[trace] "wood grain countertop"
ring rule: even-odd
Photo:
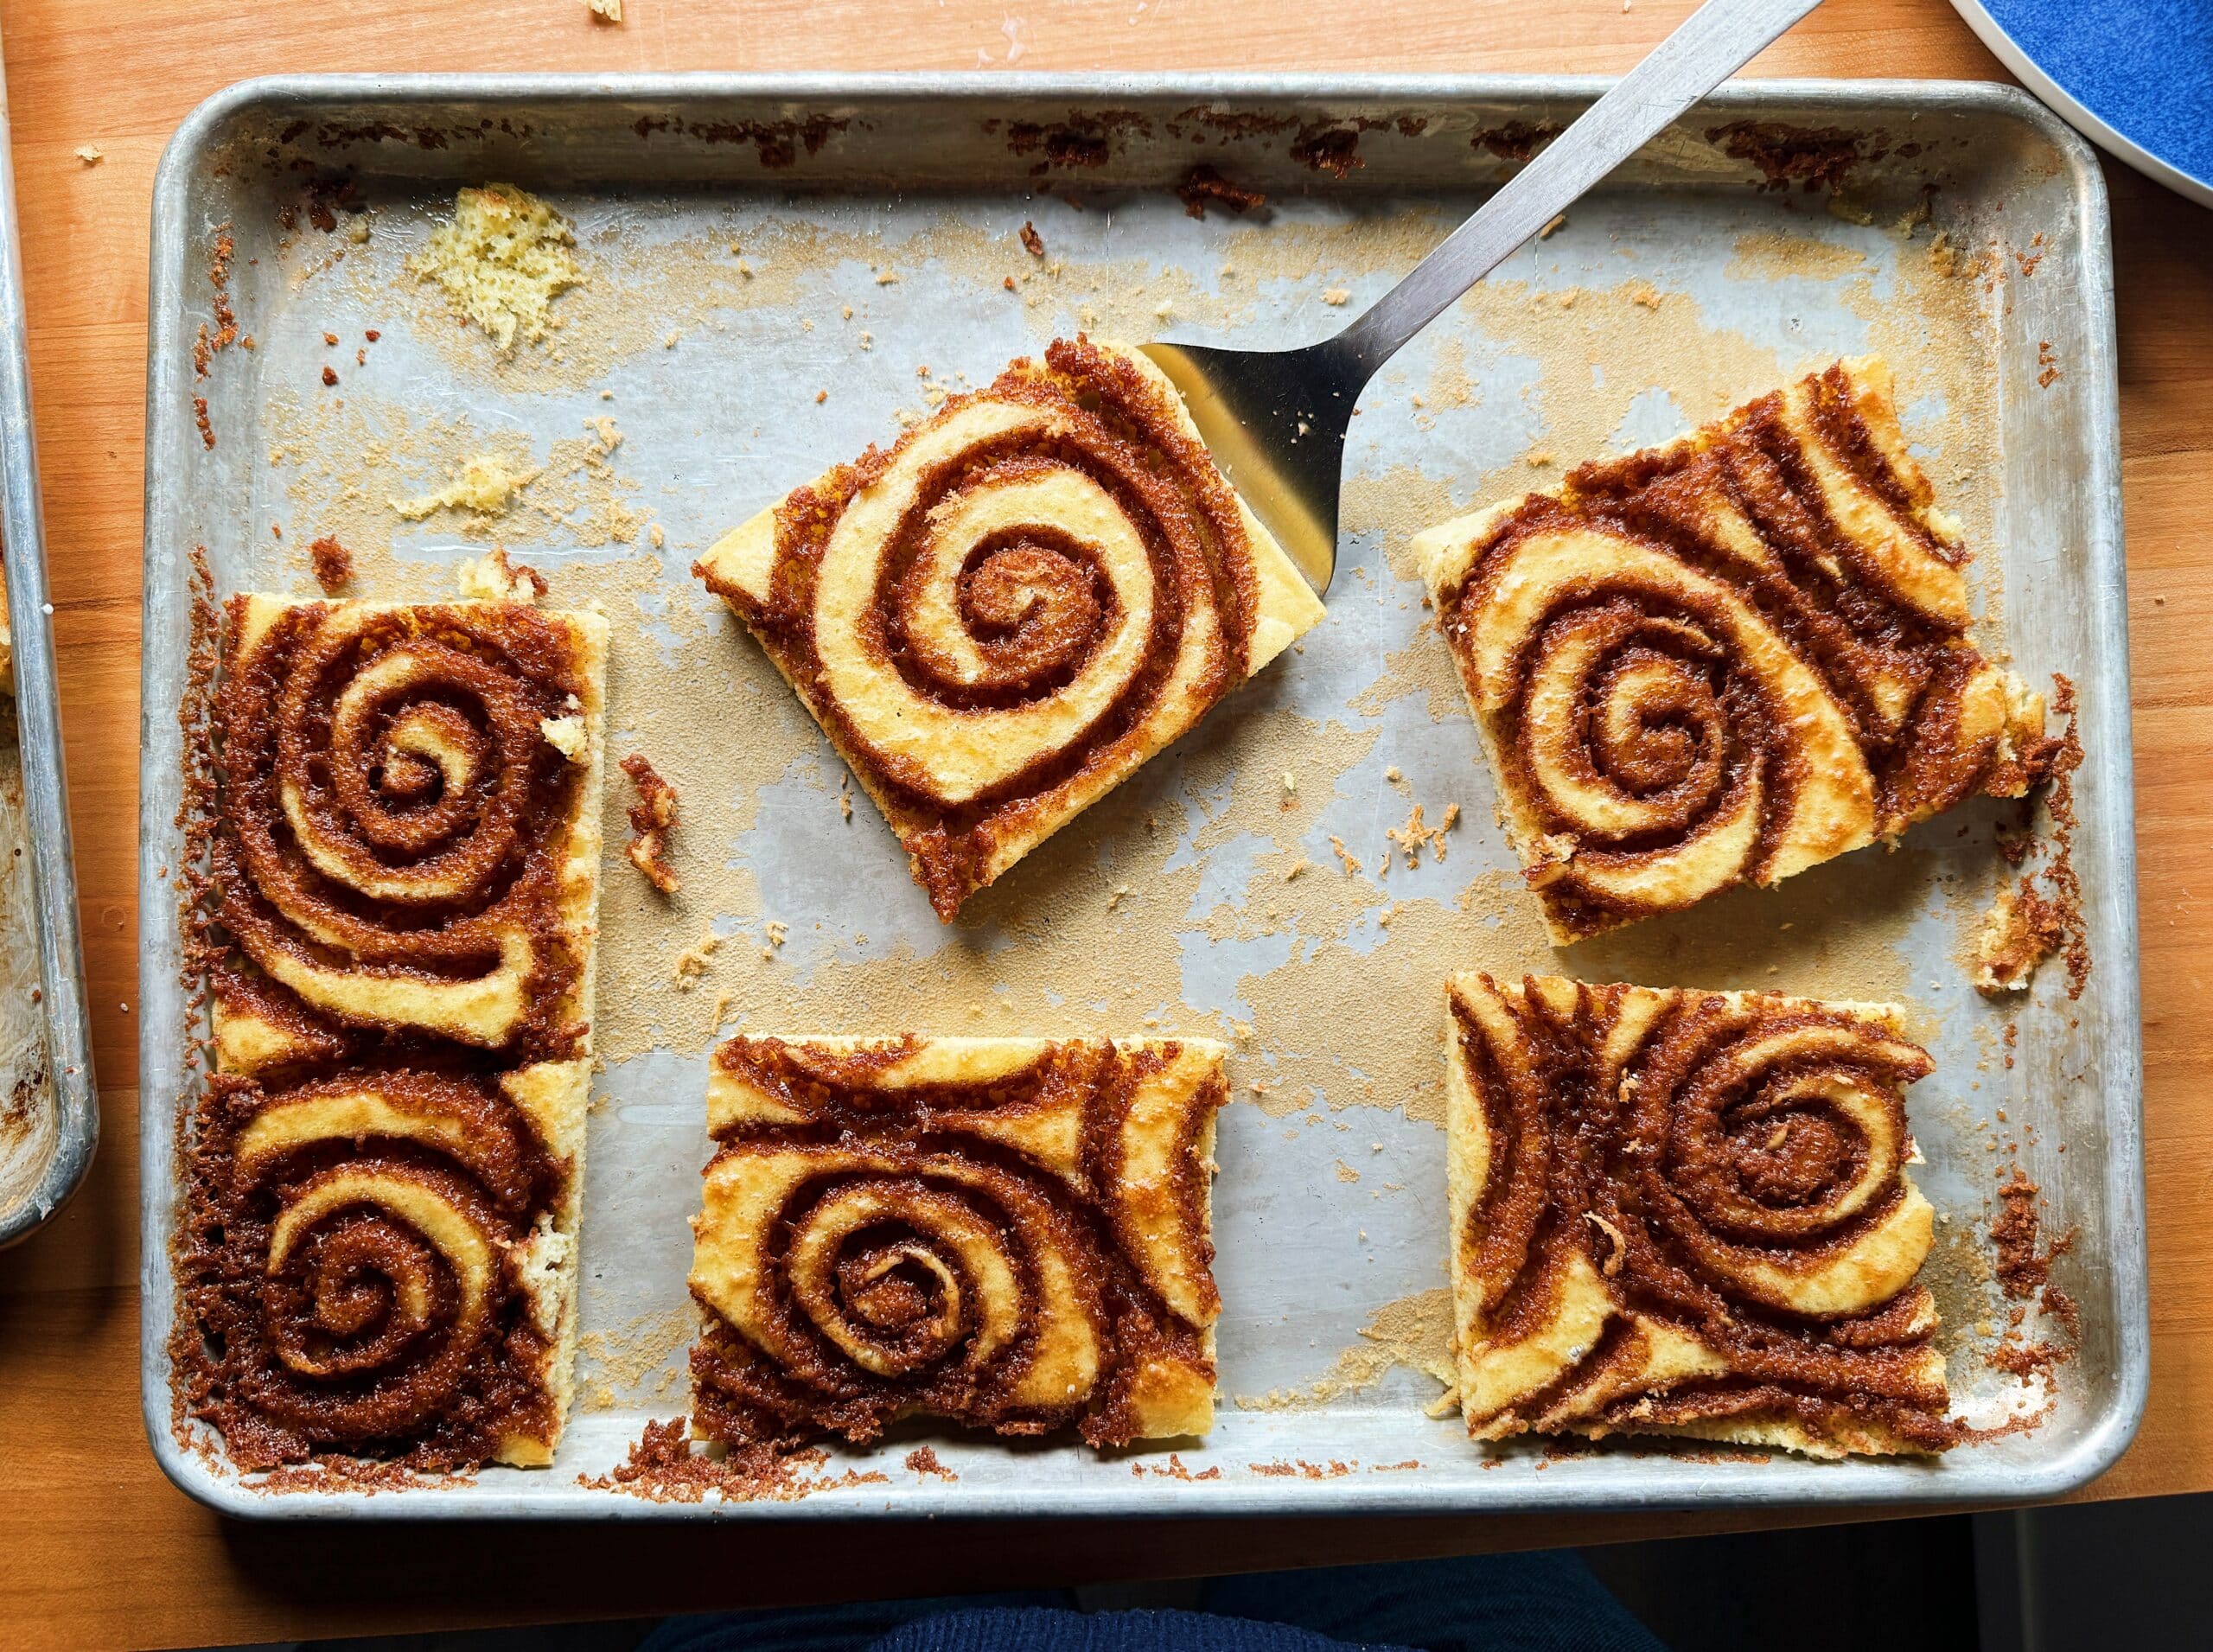
[[[198,101],[234,80],[279,71],[769,69],[1293,69],[1619,73],[1689,12],[1693,0],[1405,0],[1349,29],[1344,8],[1318,0],[630,0],[620,27],[594,22],[583,0],[409,0],[405,5],[220,0],[0,0],[82,916],[105,1124],[99,1158],[78,1202],[43,1235],[0,1259],[0,1634],[9,1645],[172,1645],[359,1634],[819,1598],[852,1590],[923,1594],[1667,1535],[1755,1524],[1747,1515],[910,1526],[858,1571],[837,1528],[350,1530],[247,1527],[220,1521],[168,1485],[145,1445],[138,1406],[135,841],[148,206],[162,145]],[[2213,1489],[2213,1295],[2197,1263],[2213,1254],[2213,1021],[2200,997],[2213,970],[2213,216],[2112,166],[2141,883],[2153,1369],[2149,1410],[2134,1448],[2088,1496],[2144,1496]],[[1755,75],[2003,78],[1943,0],[1834,0],[1753,65]]]

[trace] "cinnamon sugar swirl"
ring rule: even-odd
[[[216,1068],[194,1122],[188,1216],[178,1260],[188,1311],[179,1343],[191,1409],[218,1425],[233,1462],[251,1471],[325,1452],[396,1455],[426,1468],[550,1462],[567,1408],[575,1330],[576,1237],[589,1081],[606,627],[602,618],[492,602],[411,605],[233,598],[216,704],[212,995]]]
[[[1419,534],[1413,542],[1498,779],[1503,818],[1558,943],[1572,941],[1749,881],[1768,885],[1982,794],[2021,796],[2049,762],[2042,698],[1980,653],[1971,636],[1965,547],[1904,443],[1887,366],[1875,357],[1834,364],[1668,446],[1577,469],[1558,491],[1512,500]]]
[[[1901,1035],[1894,1007],[1534,979],[1513,985],[1466,973],[1449,982],[1448,1126],[1452,1274],[1461,1406],[1473,1438],[1489,1441],[1522,1433],[1664,1433],[1787,1448],[1813,1455],[1938,1453],[1955,1443],[1933,1299],[1916,1275],[1931,1246],[1933,1211],[1904,1172],[1916,1154],[1904,1111],[1903,1088],[1932,1068],[1928,1054]]]
[[[707,1169],[691,1282],[705,1327],[693,1355],[695,1432],[731,1445],[800,1441],[828,1432],[865,1441],[896,1418],[921,1413],[1015,1436],[1075,1426],[1092,1445],[1202,1433],[1211,1426],[1216,1293],[1212,1276],[1209,1182],[1215,1111],[1227,1098],[1222,1047],[1202,1042],[975,1038],[788,1039],[743,1036],[717,1051],[709,1086],[709,1124],[717,1150]]]
[[[742,617],[803,699],[896,832],[940,916],[950,920],[966,900],[1194,724],[1205,711],[1319,620],[1323,609],[1279,545],[1215,468],[1172,386],[1138,353],[1078,339],[1013,364],[984,392],[950,398],[894,446],[833,469],[723,538],[693,570]]]

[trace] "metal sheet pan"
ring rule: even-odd
[[[52,1118],[42,1166],[15,1197],[0,1196],[0,1249],[40,1228],[67,1202],[88,1170],[99,1137],[98,1098],[91,1057],[48,587],[35,440],[31,414],[22,276],[4,87],[0,89],[0,536],[4,536],[7,596],[15,678],[12,730],[0,731],[0,741],[13,747],[0,762],[20,771],[20,803],[14,774],[6,782],[0,837],[22,854],[29,872],[10,867],[10,932],[0,939],[0,991],[37,998],[29,1007],[14,1001],[0,1011],[13,1070],[0,1069],[0,1088],[24,1083],[44,1091]]]
[[[708,77],[290,79],[235,86],[201,108],[169,146],[154,200],[142,817],[145,1404],[156,1456],[191,1494],[242,1515],[495,1517],[1378,1512],[2022,1500],[2082,1484],[2124,1449],[2142,1409],[2147,1362],[2132,800],[2108,219],[2100,175],[2082,143],[2019,93],[1986,85],[1786,82],[1725,89],[1442,321],[1363,399],[1331,616],[1305,644],[993,890],[958,927],[939,928],[867,808],[839,825],[837,765],[759,655],[684,572],[692,554],[764,502],[1059,330],[1298,341],[1369,300],[1599,83],[1519,78]],[[583,1398],[554,1469],[386,1493],[258,1491],[171,1428],[177,1121],[193,1100],[173,1033],[185,1009],[174,886],[189,554],[205,545],[220,589],[309,589],[298,546],[342,528],[375,595],[443,595],[452,564],[494,538],[616,619],[614,737],[644,743],[686,796],[688,912],[672,919],[609,878],[584,1228]],[[1967,809],[1788,884],[1556,954],[1534,942],[1473,737],[1400,553],[1420,513],[1541,481],[1590,448],[1657,440],[1803,365],[1877,344],[1894,358],[1910,433],[1967,524],[1991,623],[2025,675],[2065,671],[2082,686],[2076,845],[2095,968],[2078,1002],[2048,968],[2026,1007],[1986,1006],[1959,966],[1963,935],[1999,883],[1994,807]],[[2056,1275],[2082,1305],[2082,1339],[2040,1426],[1925,1463],[1771,1461],[1638,1446],[1559,1455],[1531,1443],[1487,1454],[1424,1409],[1438,1386],[1382,1351],[1444,1278],[1444,1177],[1434,1049],[1444,972],[1470,966],[1904,999],[1942,1064],[1910,1100],[1926,1190],[1948,1219],[1936,1273],[1961,1404],[1987,1424],[2041,1401],[1985,1358],[2003,1320],[1981,1236],[1999,1170],[2018,1162],[2076,1241]],[[753,1026],[1213,1031],[1238,1040],[1216,1192],[1224,1405],[1214,1434],[1175,1457],[933,1438],[953,1483],[903,1469],[912,1434],[830,1462],[883,1476],[775,1504],[655,1503],[581,1484],[619,1462],[647,1419],[682,1411],[688,1216],[703,1157],[706,1000],[720,986]],[[574,220],[591,279],[528,373],[496,360],[407,282],[403,261],[459,186],[494,178],[539,190]],[[489,521],[401,520],[382,501],[426,491],[481,446],[539,471],[544,500]],[[1374,878],[1374,852],[1413,799],[1464,805],[1451,858]],[[256,347],[193,364],[215,231],[236,238],[233,301]],[[1201,163],[1271,195],[1253,219],[1189,217],[1171,189]],[[705,925],[728,943],[696,993],[673,992],[666,965]],[[1832,170],[1836,195],[1768,187],[1761,165]],[[597,416],[619,419],[621,450],[575,445]],[[1338,875],[1332,835],[1368,857],[1366,876]],[[1048,248],[1034,261],[1013,238],[1027,219]]]

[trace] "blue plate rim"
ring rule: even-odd
[[[1952,6],[1979,39],[2011,72],[2071,125],[2113,156],[2143,175],[2202,206],[2213,207],[2213,182],[2184,170],[2118,131],[2064,89],[2030,56],[1995,20],[1979,0],[1949,0]]]

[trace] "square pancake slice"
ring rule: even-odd
[[[1218,1298],[1211,1272],[1210,1183],[1215,1112],[1227,1098],[1223,1046],[1203,1041],[939,1037],[745,1037],[715,1052],[707,1096],[714,1154],[706,1169],[690,1284],[705,1325],[692,1357],[695,1435],[734,1446],[793,1444],[829,1433],[866,1442],[895,1419],[919,1413],[1004,1435],[1041,1435],[1073,1426],[1094,1446],[1203,1434],[1211,1426]]]
[[[596,919],[607,622],[504,601],[402,604],[243,596],[232,600],[204,764],[212,769],[210,981],[216,1065],[191,1132],[189,1217],[178,1263],[188,1309],[182,1342],[192,1409],[220,1427],[232,1460],[248,1471],[328,1455],[395,1457],[424,1470],[550,1463],[570,1403]]]
[[[1905,443],[1887,365],[1872,356],[1838,363],[1748,404],[1675,443],[1576,469],[1558,489],[1509,500],[1416,535],[1413,544],[1497,779],[1502,819],[1557,943],[1564,945],[1747,881],[1766,885],[1904,830],[1975,794],[2022,796],[2049,764],[2043,698],[1980,653],[1972,638],[1965,545]]]
[[[1322,606],[1283,551],[1217,470],[1173,386],[1141,354],[1078,338],[1013,363],[985,390],[948,398],[893,446],[837,467],[722,538],[693,569],[741,617],[810,710],[907,849],[915,875],[942,919],[1158,751],[1322,617]]]
[[[1788,1449],[1817,1457],[1939,1453],[1955,1443],[1933,1298],[1917,1276],[1931,1246],[1933,1210],[1904,1171],[1916,1156],[1904,1111],[1904,1087],[1932,1069],[1929,1055],[1902,1035],[1894,1006],[1533,979],[1512,984],[1468,973],[1449,979],[1447,1117],[1452,1287],[1460,1403],[1470,1436],[1661,1434]]]

